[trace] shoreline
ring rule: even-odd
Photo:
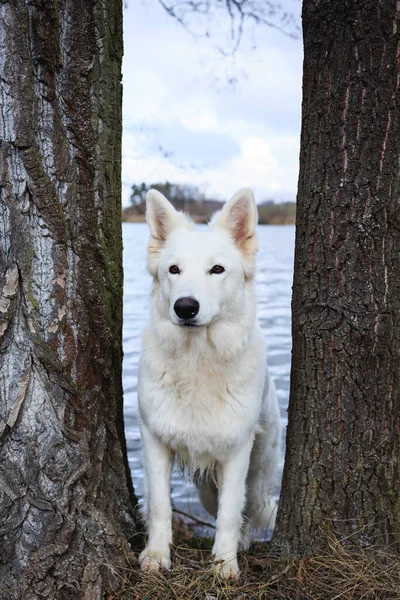
[[[285,220],[277,219],[272,219],[267,221],[262,219],[259,220],[258,225],[295,225],[295,217],[289,216]],[[145,223],[146,219],[145,215],[133,214],[126,214],[123,209],[121,217],[123,223]],[[196,224],[207,224],[209,217],[205,218],[203,216],[195,215],[190,215],[193,220]]]

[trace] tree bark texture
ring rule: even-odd
[[[125,564],[128,547],[123,537],[132,537],[136,530],[135,500],[127,463],[123,428],[121,372],[122,354],[122,252],[120,208],[122,0],[3,0],[0,4],[0,437],[0,598],[100,599],[105,588],[115,583],[114,568]]]
[[[400,5],[397,0],[305,0],[303,6],[304,52],[302,123],[292,315],[293,349],[286,460],[274,544],[294,554],[306,554],[321,544],[330,529],[341,539],[350,536],[359,544],[400,545],[400,193],[399,174],[400,142]]]

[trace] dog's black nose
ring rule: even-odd
[[[199,311],[199,302],[193,298],[189,297],[182,297],[177,300],[174,305],[174,309],[177,315],[182,319],[189,320],[196,316]]]

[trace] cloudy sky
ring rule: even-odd
[[[297,182],[300,127],[302,42],[284,35],[275,29],[262,26],[246,30],[241,47],[233,59],[223,58],[217,46],[229,47],[229,23],[222,17],[211,22],[211,38],[195,37],[167,15],[157,0],[128,0],[124,13],[125,49],[123,72],[124,97],[123,172],[123,205],[129,205],[130,188],[133,183],[167,181],[199,185],[207,194],[225,200],[241,187],[251,186],[256,194],[257,201],[272,199],[279,201],[295,199]],[[300,24],[300,0],[280,0]],[[205,28],[205,23],[192,23],[198,33]],[[235,78],[236,84],[228,84],[229,78]]]

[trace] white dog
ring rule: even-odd
[[[209,232],[194,232],[192,223],[183,213],[177,212],[161,193],[151,189],[147,195],[147,218],[151,234],[148,250],[148,268],[154,280],[150,306],[150,321],[144,334],[139,370],[139,400],[141,433],[147,482],[148,521],[148,542],[139,559],[142,570],[157,570],[161,567],[170,569],[170,545],[172,541],[170,490],[170,478],[174,457],[192,473],[198,486],[202,503],[209,512],[217,517],[213,551],[215,568],[225,579],[238,576],[237,548],[248,548],[252,526],[274,526],[276,505],[269,494],[276,484],[276,472],[279,454],[280,420],[275,388],[266,368],[266,351],[261,331],[257,322],[253,283],[255,264],[257,211],[252,191],[245,188],[236,194],[211,221]]]

